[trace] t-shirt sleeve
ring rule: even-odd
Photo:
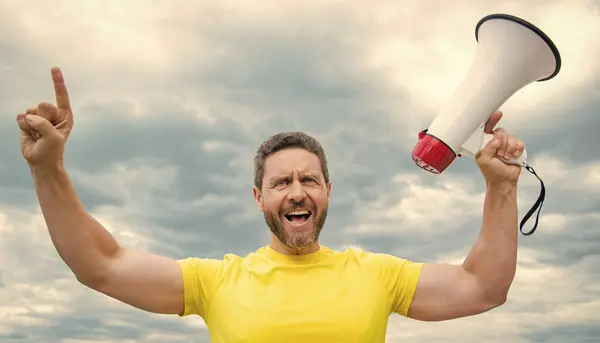
[[[390,297],[391,311],[407,317],[417,286],[423,265],[423,263],[414,262],[409,260],[400,258],[386,254],[375,254],[375,260],[384,286]]]
[[[194,314],[205,317],[209,307],[216,286],[220,268],[222,261],[214,259],[196,258],[185,258],[177,261],[181,269],[183,279],[184,291],[184,298],[185,302],[184,311],[180,316],[182,317]]]

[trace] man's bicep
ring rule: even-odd
[[[208,290],[212,289],[219,260],[192,258],[177,260],[162,256],[140,251],[124,250],[115,257],[106,262],[101,283],[97,285],[92,285],[94,289],[113,298],[135,307],[152,313],[186,315],[193,314],[203,315]]]
[[[484,312],[490,308],[485,302],[482,294],[482,290],[477,281],[474,275],[470,274],[461,266],[457,265],[434,263],[429,263],[424,265],[419,279],[411,306],[408,313],[408,317],[418,320],[427,321],[439,321],[453,319],[472,315]]]
[[[123,250],[121,253],[107,261],[103,270],[102,282],[97,285],[91,285],[96,290],[118,300],[135,307],[149,312],[165,314],[177,314],[183,311],[184,305],[184,285],[181,270],[176,260],[170,258],[141,251]]]

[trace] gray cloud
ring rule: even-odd
[[[527,335],[531,341],[536,343],[539,342],[549,343],[560,342],[583,342],[587,343],[596,342],[600,334],[600,330],[596,324],[588,323],[590,324],[568,325],[564,325],[548,329],[541,332],[537,332],[534,334]],[[576,340],[572,339],[577,336]]]

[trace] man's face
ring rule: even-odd
[[[273,234],[291,250],[299,250],[309,247],[317,241],[326,219],[330,193],[331,183],[326,184],[318,157],[312,153],[302,149],[285,149],[268,157],[265,162],[262,191],[254,188],[254,194],[259,208],[264,214],[266,222]]]

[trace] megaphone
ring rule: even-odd
[[[561,67],[561,58],[558,50],[550,38],[536,26],[520,18],[506,14],[491,14],[482,18],[477,24],[475,30],[475,38],[478,43],[475,57],[465,78],[428,128],[420,132],[418,141],[412,152],[412,159],[420,168],[435,174],[441,174],[459,155],[475,156],[494,136],[484,132],[484,125],[491,115],[495,111],[510,97],[519,90],[532,82],[549,80],[558,74]],[[507,163],[526,165],[527,152],[525,151],[517,158],[503,161]]]

